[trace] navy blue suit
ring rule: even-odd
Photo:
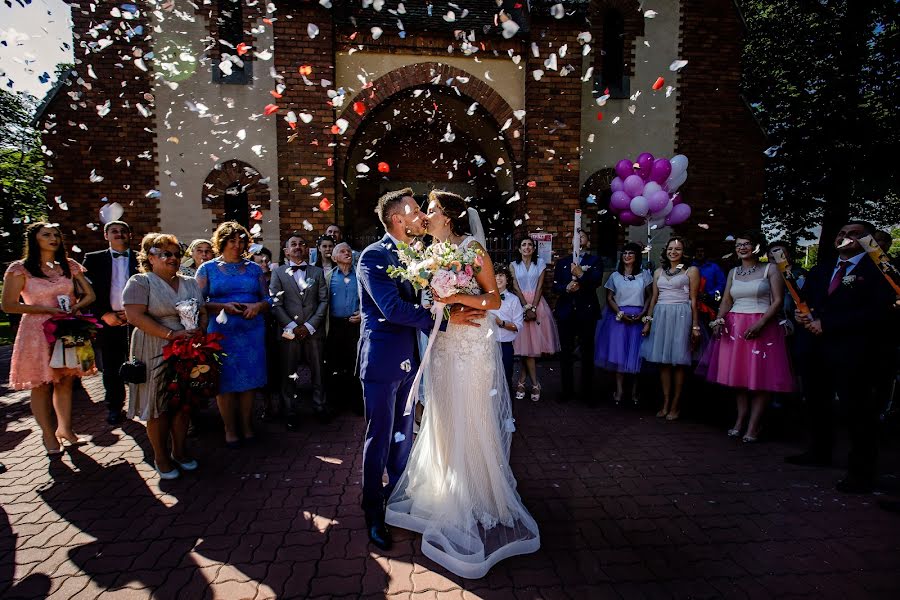
[[[411,283],[388,277],[388,266],[400,266],[393,242],[388,235],[381,240],[370,245],[361,253],[357,267],[360,295],[361,329],[358,351],[358,369],[363,385],[367,429],[363,454],[363,494],[362,505],[369,523],[383,521],[385,503],[406,466],[412,444],[414,415],[403,416],[406,400],[419,364],[417,335],[419,330],[430,331],[434,320],[430,312],[420,305]],[[386,467],[389,478],[388,487],[383,487],[382,478]]]
[[[594,366],[594,338],[597,321],[600,315],[600,307],[597,292],[603,278],[603,264],[601,258],[588,254],[584,254],[580,263],[585,273],[577,280],[580,286],[577,292],[572,293],[566,292],[566,287],[574,279],[571,270],[573,256],[569,255],[560,259],[555,266],[552,290],[558,295],[555,311],[559,331],[561,350],[560,365],[562,388],[562,400],[566,400],[574,394],[574,351],[577,343],[581,350],[581,388],[580,393],[583,400],[593,401],[592,386]]]

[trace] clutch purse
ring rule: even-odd
[[[127,362],[123,363],[120,367],[119,372],[120,378],[127,383],[136,384],[141,384],[147,382],[147,369],[145,363],[136,358],[132,358]]]

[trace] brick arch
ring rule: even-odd
[[[224,221],[224,204],[222,200],[226,190],[234,184],[238,184],[246,191],[249,204],[262,210],[270,210],[271,194],[268,183],[257,169],[248,163],[235,159],[230,159],[221,162],[212,169],[204,182],[201,193],[204,208],[213,211],[213,224],[217,225]]]

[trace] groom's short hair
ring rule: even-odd
[[[412,189],[408,187],[402,189],[386,193],[380,197],[375,211],[379,219],[385,228],[389,228],[391,217],[400,211],[403,198],[414,196]]]

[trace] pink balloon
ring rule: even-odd
[[[615,169],[616,174],[623,180],[624,180],[628,177],[634,173],[633,163],[628,159],[622,159],[616,164]]]
[[[663,210],[668,203],[669,199],[668,193],[663,190],[659,190],[647,197],[649,209],[651,213],[657,213]]]
[[[652,169],[654,162],[653,154],[645,152],[638,156],[636,161],[639,167],[639,173],[645,181],[649,180],[651,175]]]
[[[660,158],[655,160],[651,169],[651,174],[650,179],[660,184],[664,184],[670,175],[672,169],[670,161],[665,158]]]
[[[638,175],[631,175],[624,180],[624,191],[632,198],[640,195],[643,190],[644,184],[644,180]]]
[[[621,222],[626,225],[637,225],[643,222],[643,218],[636,215],[629,210],[623,210],[618,216]]]
[[[622,191],[624,187],[623,179],[617,176],[610,183],[610,188],[612,192]]]
[[[625,191],[617,191],[612,193],[610,200],[610,207],[615,210],[620,211],[629,207],[631,199]]]
[[[671,213],[667,216],[665,221],[667,225],[678,225],[687,221],[691,214],[691,209],[689,205],[683,203],[673,207],[673,208]]]

